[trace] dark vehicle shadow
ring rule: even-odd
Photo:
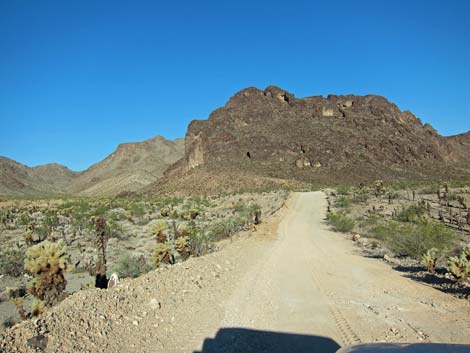
[[[263,331],[240,328],[223,328],[218,331],[214,339],[208,338],[204,340],[202,351],[198,351],[193,353],[334,353],[340,348],[339,344],[330,338],[319,336]]]

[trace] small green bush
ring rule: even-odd
[[[199,230],[195,230],[190,234],[189,239],[189,250],[192,256],[202,256],[210,252],[212,248],[212,242],[208,235],[204,232]]]
[[[329,224],[331,225],[337,230],[341,232],[349,232],[353,230],[355,226],[355,221],[342,212],[338,213],[333,212],[329,214],[327,219]]]
[[[240,223],[242,223],[239,218],[232,217],[228,217],[221,221],[212,223],[208,228],[207,231],[208,236],[211,241],[218,241],[225,238],[229,237],[238,230]]]
[[[341,185],[337,187],[337,194],[340,195],[348,195],[350,193],[351,187],[352,186],[346,185]]]
[[[151,270],[151,266],[147,262],[143,256],[128,255],[124,255],[119,259],[117,263],[113,266],[112,271],[118,273],[121,278],[129,277],[134,278],[138,277],[143,274],[148,272]]]
[[[21,276],[24,272],[24,268],[23,270],[25,256],[23,250],[17,249],[9,248],[11,249],[0,250],[0,274],[5,275],[16,277]]]
[[[426,213],[426,208],[420,205],[412,205],[402,209],[398,214],[396,218],[398,221],[414,223],[422,222],[424,217]]]
[[[444,251],[452,245],[456,237],[454,232],[444,225],[435,223],[425,223],[417,224],[392,221],[380,223],[370,231],[369,235],[382,241],[387,247],[398,255],[409,256],[416,259],[420,259],[428,250],[435,248],[439,251]]]
[[[361,189],[353,194],[353,197],[352,202],[357,203],[362,203],[367,202],[368,198],[369,200],[369,195],[366,189]]]
[[[335,206],[338,208],[349,208],[351,204],[350,198],[344,195],[340,195],[336,200],[335,202]]]
[[[145,213],[145,204],[142,202],[135,202],[130,205],[130,207],[129,211],[131,212],[132,216],[139,218],[143,217],[143,216]]]

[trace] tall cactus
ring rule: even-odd
[[[107,233],[107,226],[106,221],[103,217],[99,217],[95,222],[96,232],[96,245],[98,252],[98,260],[96,266],[96,272],[95,287],[97,288],[106,289],[108,281],[106,275],[106,250],[108,238]]]

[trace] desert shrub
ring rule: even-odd
[[[458,199],[458,195],[454,192],[449,192],[448,196],[447,197],[449,201],[456,201]]]
[[[369,195],[366,189],[361,189],[353,194],[353,197],[352,202],[358,203],[363,202],[361,203],[367,202],[368,198],[369,200]]]
[[[40,224],[40,225],[35,228],[34,232],[36,235],[36,240],[34,241],[39,241],[39,242],[44,240],[47,239],[51,232],[51,228],[50,228],[46,225],[43,223]]]
[[[124,278],[127,277],[135,278],[141,275],[150,271],[151,267],[143,256],[127,255],[123,255],[117,262],[112,269],[112,272],[115,272],[119,274],[119,276]]]
[[[126,237],[125,235],[123,226],[119,223],[112,219],[110,219],[107,226],[108,226],[108,228],[109,236],[114,238],[121,239],[125,239]]]
[[[103,216],[108,212],[109,208],[108,206],[99,204],[95,207],[90,214],[96,217]]]
[[[212,251],[212,242],[207,233],[200,230],[196,231],[192,231],[189,237],[189,250],[192,256],[202,256]]]
[[[435,248],[439,251],[444,251],[451,246],[455,239],[455,233],[444,225],[435,223],[422,223],[418,224],[390,221],[379,224],[370,231],[369,235],[382,241],[387,247],[398,255],[409,256],[418,259],[424,255],[430,249]]]
[[[143,217],[143,216],[145,213],[145,204],[142,202],[135,202],[131,204],[130,207],[129,211],[131,212],[132,216],[139,218]]]
[[[62,240],[54,243],[47,240],[31,247],[26,252],[26,257],[24,266],[25,270],[33,275],[33,280],[28,285],[28,292],[37,298],[44,301],[47,306],[53,305],[64,298],[65,294],[66,281],[64,275],[69,268],[69,257],[66,252],[66,248]]]
[[[0,274],[9,276],[18,277],[22,275],[24,271],[23,272],[24,260],[24,251],[19,249],[9,248],[0,251]]]
[[[21,212],[18,218],[18,223],[21,225],[28,225],[32,220],[27,212]]]
[[[336,190],[338,195],[348,195],[350,193],[351,187],[348,185],[339,185]]]
[[[376,225],[382,218],[374,214],[370,214],[361,221],[360,224],[363,227],[372,227]]]
[[[424,217],[426,213],[426,208],[420,205],[412,205],[407,207],[406,207],[401,210],[396,217],[397,220],[404,222],[409,222],[413,223],[422,222]]]
[[[351,204],[350,198],[344,195],[340,195],[336,200],[335,202],[335,206],[338,208],[349,208]]]
[[[231,236],[237,232],[242,230],[246,228],[247,224],[251,221],[251,217],[247,218],[239,217],[231,216],[233,217],[227,217],[221,221],[215,222],[210,225],[207,230],[208,235],[210,240],[214,241],[218,241]]]
[[[459,256],[450,257],[448,261],[448,269],[451,274],[461,283],[467,280],[470,276],[470,247],[466,247]]]
[[[352,218],[348,217],[345,213],[341,212],[335,213],[337,212],[332,212],[328,214],[327,222],[331,225],[338,231],[343,232],[348,232],[352,231],[355,226],[355,222]]]

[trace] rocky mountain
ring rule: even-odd
[[[233,173],[311,182],[330,183],[365,181],[377,179],[394,180],[404,178],[423,179],[431,177],[459,178],[470,175],[470,133],[449,137],[440,136],[429,124],[424,124],[409,111],[403,111],[383,97],[374,95],[358,96],[353,95],[297,98],[292,94],[277,87],[271,86],[263,90],[247,88],[234,95],[225,106],[212,112],[207,120],[195,120],[190,123],[185,139],[185,157],[167,170],[165,177],[166,181],[176,183],[189,173],[196,174],[200,171],[207,173]],[[152,186],[157,191],[164,183],[160,181]]]
[[[77,173],[72,171],[66,167],[58,164],[49,164],[33,167],[32,168],[5,157],[0,157],[0,195],[14,195],[51,194],[64,193],[70,183],[75,177]]]
[[[164,137],[158,136],[142,142],[120,144],[115,151],[103,160],[97,163],[78,175],[72,182],[67,189],[69,193],[89,196],[104,195],[114,195],[124,192],[133,192],[139,190],[162,176],[164,171],[172,164],[184,156],[184,139],[177,139],[173,141],[167,140]]]

